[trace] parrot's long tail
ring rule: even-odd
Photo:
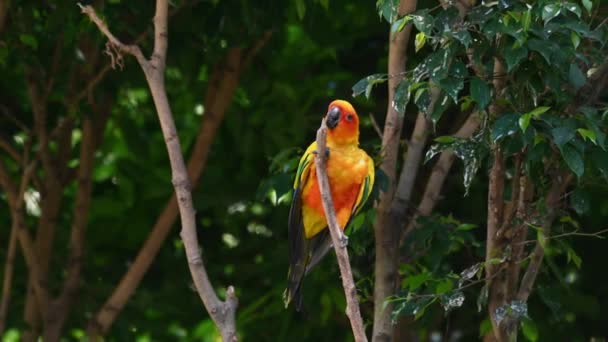
[[[283,294],[283,300],[285,304],[285,308],[287,308],[290,302],[293,302],[297,312],[302,310],[303,297],[302,296],[302,285],[306,269],[306,265],[296,263],[290,267],[288,277],[288,282],[287,287]]]

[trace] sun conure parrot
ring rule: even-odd
[[[322,259],[331,248],[332,244],[322,203],[316,172],[315,157],[317,146],[316,141],[309,146],[300,160],[294,182],[293,195],[288,224],[289,254],[290,266],[288,276],[288,286],[283,295],[286,308],[293,300],[297,311],[301,311],[302,303],[301,288],[304,276]],[[331,193],[339,227],[344,230],[351,218],[357,214],[370,195],[374,181],[374,162],[365,151],[359,148],[359,120],[356,111],[348,101],[336,100],[330,103],[325,119],[327,127],[327,146],[328,150],[327,171]]]

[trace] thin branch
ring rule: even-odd
[[[562,175],[558,175],[554,178],[553,183],[546,197],[545,203],[547,212],[544,215],[544,220],[542,225],[542,229],[544,236],[549,237],[552,224],[557,215],[557,208],[559,204],[559,200],[561,195],[572,180],[572,174],[568,174],[567,176]],[[538,241],[531,256],[531,260],[522,278],[517,296],[518,299],[526,302],[530,294],[544,257],[544,244]]]
[[[205,113],[202,117],[195,144],[188,162],[188,176],[191,182],[194,189],[205,167],[211,146],[217,131],[232,99],[245,65],[239,64],[243,57],[243,50],[239,48],[231,48],[223,59],[215,65],[209,79],[204,103]],[[106,334],[110,327],[140,283],[174,224],[178,214],[178,207],[175,194],[168,201],[155,223],[152,230],[128,271],[120,281],[108,299],[89,323],[87,332],[91,340],[100,335]]]
[[[577,229],[571,232],[553,235],[546,237],[545,236],[545,240],[552,240],[559,239],[567,237],[575,236],[586,237],[592,237],[601,239],[605,239],[606,237],[604,234],[608,233],[608,227],[607,229],[603,229],[597,232],[591,233],[582,233]],[[523,245],[534,243],[538,243],[538,240],[527,240],[517,243]]]
[[[88,5],[84,6],[82,4],[78,3],[82,13],[88,16],[89,18],[107,38],[110,44],[105,52],[113,59],[112,68],[121,64],[122,57],[121,52],[123,52],[134,56],[143,68],[149,67],[149,63],[144,56],[138,45],[127,45],[123,43],[111,33],[106,24],[103,20],[99,18],[92,6]],[[166,29],[165,34],[166,36]]]
[[[221,333],[224,341],[236,341],[236,327],[235,314],[238,303],[232,286],[228,286],[225,303],[219,300],[209,279],[201,257],[196,230],[195,216],[191,194],[191,186],[181,151],[179,140],[167,96],[164,81],[165,64],[168,41],[167,30],[167,22],[168,0],[156,0],[156,12],[154,21],[155,33],[154,52],[151,61],[145,59],[140,49],[136,45],[128,46],[124,45],[113,36],[104,22],[100,20],[91,6],[81,6],[82,11],[92,20],[110,41],[113,46],[136,57],[145,74],[157,112],[165,142],[168,151],[172,173],[172,179],[177,199],[182,225],[181,236],[185,246],[188,263],[197,291],[211,317]]]
[[[451,167],[455,159],[454,153],[450,150],[446,150],[441,153],[439,159],[435,164],[427,181],[422,198],[413,218],[409,220],[408,225],[401,236],[400,243],[402,245],[407,237],[415,227],[418,216],[429,216],[440,199],[440,192]],[[475,112],[470,114],[467,119],[453,136],[460,138],[470,138],[480,125],[480,121],[479,113]]]
[[[375,118],[373,114],[374,113],[369,113],[369,116],[373,127],[379,138],[382,139],[382,131]]]
[[[325,120],[323,120],[317,134],[316,172],[323,205],[332,241],[338,262],[347,303],[346,312],[350,321],[355,341],[360,342],[367,341],[358,303],[357,293],[352,274],[348,253],[346,246],[348,240],[338,225],[332,197],[330,191],[330,186],[326,170],[327,166],[327,152],[326,141],[327,129]]]
[[[3,336],[6,326],[6,322],[11,294],[11,290],[13,275],[14,265],[17,247],[17,232],[18,228],[14,221],[11,227],[11,229],[4,270],[4,275],[2,289],[2,297],[0,303],[0,336]]]

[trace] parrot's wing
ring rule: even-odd
[[[366,202],[370,195],[372,191],[375,179],[375,172],[374,163],[372,158],[366,155],[367,156],[368,172],[366,176],[361,184],[357,198],[352,213],[351,218],[358,214],[360,210]]]
[[[301,290],[301,285],[309,259],[309,241],[305,238],[304,229],[302,218],[302,190],[310,174],[311,165],[314,165],[314,155],[313,153],[316,149],[316,142],[313,142],[307,149],[301,159],[298,166],[294,184],[292,202],[289,214],[288,226],[289,256],[290,267],[288,277],[288,285],[284,295],[284,300],[286,308],[290,301],[295,301],[296,310],[300,311],[302,303]]]

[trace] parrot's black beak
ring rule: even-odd
[[[332,107],[328,113],[327,112],[326,120],[326,124],[329,129],[331,129],[335,128],[338,124],[340,120],[340,109],[337,107]]]

